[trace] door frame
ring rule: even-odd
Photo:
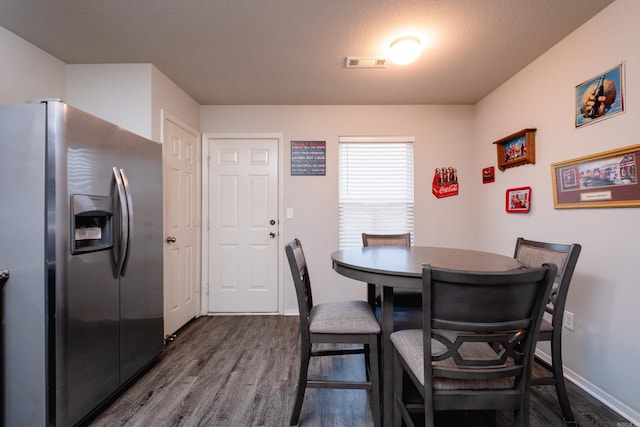
[[[209,174],[210,162],[209,142],[213,139],[236,139],[240,140],[253,139],[276,139],[278,148],[278,194],[277,198],[278,218],[278,228],[277,242],[278,248],[282,247],[284,209],[284,174],[283,170],[284,158],[284,139],[282,133],[203,133],[201,140],[202,165],[201,180],[202,201],[201,206],[202,229],[201,246],[201,274],[202,288],[200,293],[201,311],[203,315],[209,314],[209,225],[210,217],[208,208],[210,191],[209,186]],[[282,273],[284,269],[284,258],[281,250],[277,251],[277,276],[278,300],[277,314],[284,314],[284,282]]]

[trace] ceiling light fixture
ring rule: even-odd
[[[413,62],[421,55],[421,49],[420,40],[414,36],[405,36],[394,40],[390,45],[389,52],[390,60],[399,65],[405,65]]]

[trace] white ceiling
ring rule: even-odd
[[[612,2],[614,0],[82,0],[1,0],[0,5],[0,25],[68,64],[109,63],[152,63],[202,105],[443,104],[474,104]],[[385,47],[394,38],[408,33],[434,40],[415,64],[402,67],[391,64],[381,69],[345,69],[345,56],[385,56]]]

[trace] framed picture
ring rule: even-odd
[[[483,184],[485,184],[490,183],[495,181],[495,169],[492,165],[491,167],[483,168],[482,171],[482,180]]]
[[[498,168],[502,171],[509,168],[530,163],[535,165],[535,128],[527,128],[494,142],[497,148],[497,158]]]
[[[576,113],[575,126],[576,128],[599,121],[617,114],[624,112],[624,62],[617,66],[576,86],[576,104],[575,109]]]
[[[634,145],[561,162],[551,164],[553,185],[554,205],[555,209],[568,208],[628,207],[635,207],[640,206],[640,188],[637,175],[637,159],[640,154],[640,145]]]
[[[326,176],[326,141],[291,141],[291,176]]]
[[[523,187],[513,188],[506,190],[506,203],[505,207],[507,212],[512,213],[525,213],[529,212],[531,203],[531,188],[527,186],[528,187]]]

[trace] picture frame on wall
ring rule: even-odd
[[[627,207],[640,207],[640,187],[637,174],[637,162],[640,155],[640,145],[634,145],[551,164],[553,187],[554,205],[555,209],[572,208]]]
[[[483,184],[491,183],[495,181],[495,170],[494,166],[490,166],[482,169],[482,180]]]
[[[506,190],[506,199],[505,206],[506,212],[511,213],[526,213],[530,211],[531,201],[531,187],[526,186],[524,187],[512,188]]]
[[[604,119],[624,112],[624,62],[615,67],[596,76],[576,86],[575,127],[577,128],[600,121]]]
[[[291,176],[326,176],[326,141],[291,141]]]
[[[526,164],[535,164],[535,128],[527,128],[494,142],[497,148],[497,160],[498,168],[502,171],[509,168]]]

